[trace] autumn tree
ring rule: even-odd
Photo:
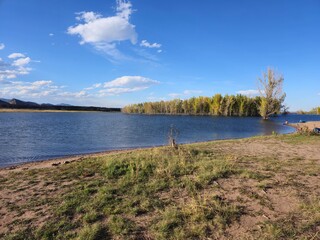
[[[261,100],[259,108],[259,112],[263,119],[268,119],[271,115],[279,113],[283,107],[283,103],[286,95],[284,94],[282,90],[283,84],[284,79],[282,75],[276,73],[273,69],[269,68],[268,67],[267,72],[263,73],[263,74],[262,78],[259,78],[259,91],[261,96]]]

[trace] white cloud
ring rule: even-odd
[[[37,98],[41,97],[48,96],[58,91],[58,87],[54,85],[52,81],[46,81],[42,80],[40,81],[31,82],[13,81],[7,81],[0,89],[0,95],[5,96],[9,98],[16,98],[20,97],[27,98]]]
[[[155,84],[158,84],[159,82],[155,80],[152,80],[152,79],[140,76],[123,76],[109,82],[105,82],[104,84],[104,88],[115,87],[128,87],[132,88],[137,87],[148,87]]]
[[[20,53],[13,53],[9,55],[8,58],[13,59],[19,58],[23,58],[26,56],[24,54]]]
[[[115,16],[104,17],[100,14],[92,12],[84,12],[78,13],[77,20],[83,22],[68,28],[67,33],[71,35],[78,35],[81,39],[80,44],[84,44],[88,43],[94,46],[96,49],[104,52],[113,58],[118,59],[123,57],[117,48],[117,44],[122,41],[129,41],[133,44],[136,44],[137,40],[137,34],[135,30],[135,26],[129,22],[130,15],[132,14],[132,6],[129,1],[117,0],[117,11]]]
[[[143,90],[147,88],[148,87],[141,87],[129,88],[125,88],[121,87],[123,88],[113,88],[103,89],[98,92],[102,95],[100,96],[115,95],[126,93],[134,92]]]
[[[82,90],[81,91],[75,92],[62,92],[57,94],[57,96],[65,97],[70,98],[81,98],[88,97],[89,95],[86,91]]]
[[[53,33],[49,33],[49,36],[52,37],[55,35]]]
[[[32,58],[26,57],[24,58],[20,58],[16,60],[12,63],[12,66],[16,66],[19,67],[24,66],[30,63],[31,59]]]
[[[247,96],[258,96],[260,94],[259,90],[255,90],[249,89],[251,90],[241,90],[235,93]]]
[[[192,95],[197,95],[202,93],[202,91],[200,90],[185,90],[181,93],[173,93],[167,94],[172,98],[185,98],[189,96],[190,97]]]
[[[57,103],[66,102],[79,105],[95,105],[106,106],[106,97],[135,92],[149,88],[152,85],[160,82],[151,79],[139,76],[125,76],[108,82],[95,84],[91,87],[76,91],[70,91],[66,90],[65,86],[56,85],[52,80],[41,80],[30,82],[5,80],[7,81],[0,81],[0,96],[8,98],[18,98],[27,100],[31,100],[39,102],[44,102]],[[115,100],[109,99],[107,104],[110,106],[116,106],[114,105],[109,105]],[[117,106],[129,104],[123,104],[116,103]]]
[[[183,94],[185,95],[200,94],[203,92],[200,90],[184,90]]]
[[[152,44],[150,43],[146,40],[142,40],[140,44],[140,46],[146,47],[149,48],[160,48],[161,46],[161,44],[157,43],[152,43]]]
[[[159,53],[163,52],[162,51],[161,49],[156,51]]]
[[[90,87],[85,88],[84,90],[92,90],[98,88],[99,88],[103,85],[100,83],[96,83],[98,84],[94,84]]]
[[[37,86],[40,87],[50,85],[53,83],[51,80],[45,81],[47,80],[39,80],[41,81],[36,81],[32,83],[33,86]]]
[[[69,99],[78,98],[84,98],[89,97],[89,94],[84,90],[77,91],[75,92],[63,91],[64,86],[55,85],[53,81],[49,80],[41,80],[37,81],[31,82],[16,81],[12,81],[0,82],[0,96],[4,96],[8,98],[12,98],[35,99],[43,97],[47,99],[51,98]]]
[[[146,98],[150,101],[166,101],[167,99],[163,97],[160,97],[150,96]]]
[[[114,95],[133,92],[141,91],[146,89],[152,86],[153,85],[158,84],[161,82],[152,79],[140,76],[124,76],[108,82],[106,82],[102,85],[103,89],[100,90],[99,93],[105,95]]]
[[[168,94],[171,98],[179,98],[183,95],[180,93],[172,93]]]
[[[130,1],[121,0],[117,0],[117,16],[121,17],[125,19],[129,20],[129,18],[133,11],[132,10],[132,5]]]
[[[84,89],[84,90],[89,91],[96,91],[96,93],[100,96],[116,95],[126,93],[141,91],[147,89],[153,85],[159,84],[160,82],[152,79],[141,76],[123,76],[110,81],[103,83],[99,83],[95,84],[90,87]]]
[[[14,62],[8,63],[9,62],[0,61],[0,81],[2,81],[6,79],[13,79],[21,75],[26,75],[30,73],[31,69],[27,65],[31,62],[31,58],[27,57],[20,53],[14,53],[7,56],[11,59],[16,59],[12,61]]]
[[[5,47],[6,46],[2,43],[0,43],[0,50],[3,50]]]

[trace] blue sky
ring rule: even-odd
[[[118,0],[70,0],[66,1],[16,0],[0,0],[0,98],[16,98],[38,102],[63,103],[116,107],[138,102],[189,98],[193,96],[211,96],[216,93],[229,94],[254,94],[257,90],[257,79],[268,67],[272,67],[284,76],[284,90],[287,94],[286,103],[292,110],[302,109],[307,110],[320,105],[320,1],[316,0],[299,1],[295,0],[200,0],[171,1],[167,0],[134,0],[130,1]]]

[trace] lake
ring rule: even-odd
[[[30,112],[24,113],[20,112],[0,113],[0,166],[2,167],[26,162],[44,160],[59,157],[117,149],[122,149],[163,145],[168,143],[168,134],[172,125],[177,131],[177,143],[188,143],[218,139],[241,138],[253,136],[270,134],[274,131],[278,133],[287,133],[294,132],[293,128],[281,125],[284,121],[297,122],[301,119],[308,121],[320,120],[320,116],[312,115],[290,115],[274,118],[270,121],[264,121],[256,117],[224,117],[202,116],[179,116],[157,115],[130,115],[119,113],[87,112],[66,112],[38,113]]]

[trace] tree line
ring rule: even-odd
[[[316,107],[316,108],[311,109],[313,110],[308,111],[298,110],[297,113],[300,114],[311,114],[320,115],[320,107]]]
[[[231,116],[260,116],[264,119],[268,119],[270,116],[281,113],[282,109],[285,113],[288,109],[283,104],[286,94],[282,92],[282,87],[284,79],[282,75],[277,73],[269,67],[259,80],[259,90],[260,96],[254,97],[249,97],[242,95],[227,95],[223,96],[220,94],[216,94],[212,97],[193,97],[186,100],[176,99],[169,101],[147,102],[125,106],[122,110],[122,112],[127,113],[152,114],[177,114],[200,115]]]
[[[185,100],[177,99],[166,101],[148,102],[136,104],[132,104],[124,107],[122,110],[125,113],[152,114],[175,114],[198,115],[232,116],[260,116],[259,110],[261,103],[261,97],[257,97],[253,98],[242,95],[227,95],[223,96],[220,94],[216,94],[211,97],[206,97],[202,96],[198,97],[194,97]]]

